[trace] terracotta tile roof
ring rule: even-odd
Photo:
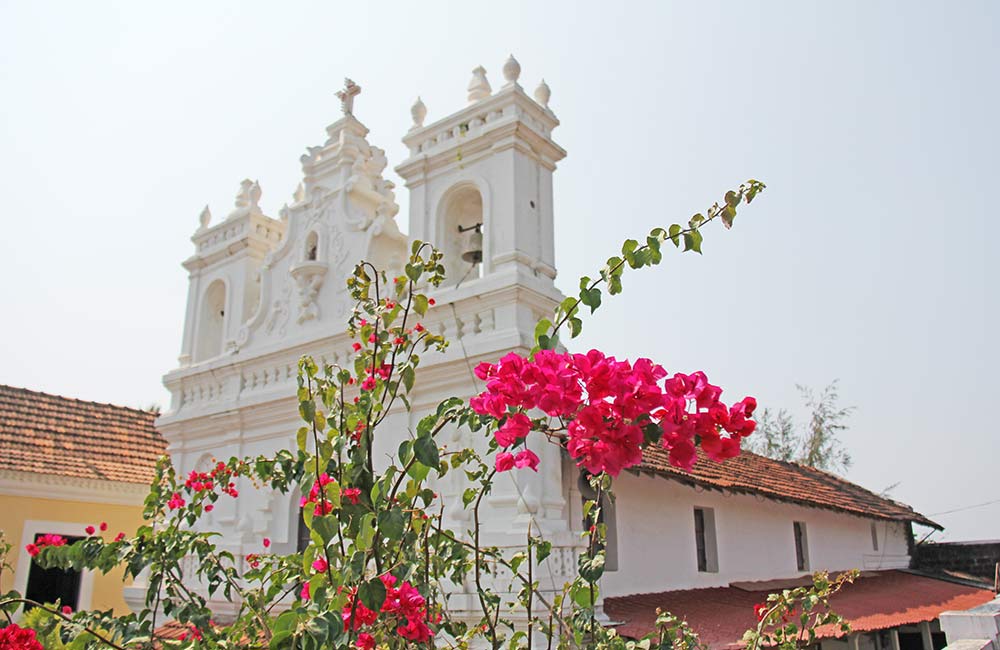
[[[854,632],[867,632],[933,620],[943,611],[970,609],[994,599],[993,591],[954,583],[906,572],[893,570],[866,574],[831,598],[832,609],[850,621]],[[616,627],[622,635],[637,638],[654,630],[657,607],[685,619],[712,649],[724,648],[739,643],[744,631],[758,623],[752,607],[766,599],[768,591],[749,591],[733,587],[681,590],[606,599],[604,609],[611,620],[624,622]],[[826,626],[818,631],[820,638],[841,636],[836,629]]]
[[[685,483],[732,492],[760,495],[771,499],[845,512],[865,517],[913,522],[941,529],[940,525],[923,516],[904,504],[888,499],[825,471],[795,463],[775,460],[745,451],[739,457],[722,462],[710,461],[699,452],[699,459],[691,473],[670,466],[667,452],[659,447],[651,445],[644,450],[641,470]]]
[[[61,397],[0,384],[0,469],[80,478],[139,483],[151,482],[156,461],[165,451],[165,442],[153,425],[156,415],[146,411]]]

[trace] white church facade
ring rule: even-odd
[[[305,354],[330,363],[345,363],[353,353],[344,327],[352,306],[344,281],[361,258],[387,270],[400,269],[409,251],[409,238],[398,229],[394,185],[384,177],[387,155],[367,142],[368,129],[355,116],[355,99],[361,88],[348,80],[340,95],[343,115],[326,128],[326,139],[301,157],[302,182],[277,216],[264,215],[259,205],[261,188],[255,181],[242,181],[233,210],[216,221],[206,206],[193,237],[195,253],[183,263],[190,280],[179,365],[163,377],[172,397],[169,408],[157,421],[178,472],[206,469],[213,457],[250,456],[293,447],[299,422],[295,394],[297,360]],[[466,106],[428,125],[422,101],[412,106],[413,127],[402,137],[410,155],[395,167],[409,193],[408,236],[433,243],[445,252],[449,280],[433,294],[437,302],[426,318],[452,342],[446,352],[424,358],[410,414],[400,408],[381,430],[399,430],[399,439],[379,441],[388,454],[423,414],[447,396],[471,397],[483,389],[470,368],[511,351],[529,352],[535,326],[563,297],[556,287],[553,174],[566,152],[552,139],[559,122],[549,105],[550,90],[543,80],[530,96],[520,85],[520,66],[512,57],[503,65],[503,82],[492,88],[482,67],[474,69]],[[909,568],[913,541],[911,524],[936,525],[909,508],[824,473],[748,455],[713,468],[703,461],[691,474],[672,469],[655,457],[619,480],[612,518],[609,569],[601,585],[610,619],[623,612],[614,599],[672,591],[727,588],[756,581],[795,580],[812,570],[858,568],[877,573]],[[507,472],[488,498],[483,528],[486,544],[521,546],[529,524],[555,544],[555,551],[543,571],[558,585],[574,576],[582,518],[578,469],[555,445],[536,444],[544,472]],[[294,552],[298,534],[298,497],[243,487],[239,500],[221,500],[207,517],[206,526],[223,533],[220,546],[239,557],[260,551],[262,538],[270,538],[274,552]],[[441,489],[453,527],[460,530],[468,515],[461,506],[462,484],[451,478]]]

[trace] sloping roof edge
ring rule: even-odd
[[[683,484],[734,493],[758,495],[772,500],[846,513],[868,518],[912,522],[944,531],[943,526],[915,511],[907,505],[879,495],[831,473],[796,463],[772,459],[744,450],[739,457],[719,462],[709,460],[699,451],[698,461],[690,473],[669,464],[667,451],[655,446],[648,446],[643,453],[643,463],[630,471],[636,474],[646,474],[676,481]],[[800,481],[816,487],[811,496],[794,494],[753,480],[773,477],[777,473],[788,474]],[[821,494],[838,498],[819,498]]]

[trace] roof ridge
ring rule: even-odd
[[[115,409],[129,411],[138,414],[156,417],[158,414],[150,410],[141,409],[107,402],[99,402],[50,393],[4,384],[0,384],[0,392],[7,390],[18,393],[26,393],[69,402],[74,402],[94,406],[109,407]]]

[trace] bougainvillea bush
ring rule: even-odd
[[[0,632],[0,647],[34,647],[36,633],[49,647],[347,649],[422,647],[551,647],[642,648],[700,645],[691,629],[667,613],[659,617],[656,632],[643,640],[625,640],[600,624],[595,611],[604,564],[604,534],[600,504],[613,497],[614,477],[641,462],[644,446],[662,445],[674,466],[691,469],[699,446],[712,463],[739,455],[741,439],[753,433],[756,402],[751,396],[729,403],[703,371],[671,372],[650,359],[620,360],[596,350],[570,354],[559,339],[580,334],[584,310],[596,311],[604,295],[620,293],[624,271],[658,264],[668,244],[700,254],[704,227],[716,219],[731,228],[738,205],[751,202],[764,186],[752,179],[686,224],[654,229],[643,242],[628,240],[594,278],[581,278],[579,293],[561,302],[552,317],[537,324],[535,348],[525,355],[516,351],[474,370],[486,389],[471,400],[445,399],[407,434],[388,430],[387,414],[399,405],[407,409],[422,356],[442,350],[448,342],[421,322],[435,301],[426,294],[443,281],[442,255],[428,244],[415,241],[403,273],[394,278],[362,261],[346,283],[356,305],[348,324],[355,356],[350,367],[319,365],[309,357],[300,360],[297,395],[302,425],[296,433],[296,447],[270,456],[221,460],[209,471],[178,476],[167,458],[161,461],[144,509],[147,523],[132,535],[112,535],[103,524],[86,529],[88,536],[72,545],[53,535],[26,548],[40,566],[107,571],[124,564],[127,576],[147,578],[145,609],[122,617],[99,611],[69,612],[55,604],[30,603],[13,591],[0,599],[8,624]],[[554,591],[541,592],[533,575],[551,552],[551,542],[530,532],[520,553],[484,546],[480,540],[480,507],[498,473],[545,471],[538,456],[525,444],[530,435],[562,447],[587,476],[597,496],[584,507],[586,522],[577,577]],[[197,524],[219,499],[236,499],[241,478],[286,493],[298,490],[310,542],[301,553],[273,554],[266,538],[260,552],[239,559],[216,547],[217,536]],[[762,605],[759,629],[748,632],[749,643],[796,644],[816,625],[842,622],[826,607],[826,598],[844,581],[819,576],[816,586]],[[442,503],[433,486],[454,471],[468,483],[461,499],[472,520],[467,531],[445,528]],[[232,602],[238,614],[224,625],[215,624],[205,596],[221,597]],[[386,468],[373,463],[373,444],[381,436],[402,440]],[[458,427],[483,440],[464,448],[446,448],[441,432]],[[465,588],[479,607],[456,617],[448,597]],[[184,627],[179,639],[158,639],[155,632],[168,620]],[[37,605],[19,624],[11,616],[24,604]]]

